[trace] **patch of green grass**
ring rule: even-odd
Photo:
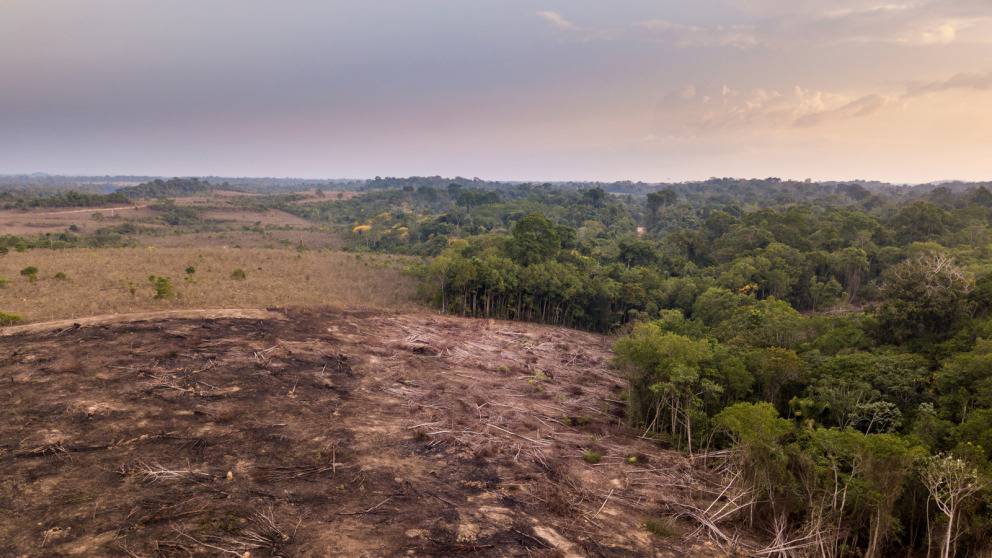
[[[601,453],[595,452],[588,449],[583,450],[583,458],[587,463],[594,464],[600,463],[603,457]]]

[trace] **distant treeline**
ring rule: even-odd
[[[64,207],[98,207],[110,205],[131,203],[131,199],[125,194],[120,192],[109,194],[94,194],[72,191],[58,193],[54,195],[42,196],[7,191],[0,193],[0,204],[5,209],[18,209]]]
[[[133,199],[166,198],[208,195],[213,192],[215,188],[211,183],[192,178],[174,178],[167,181],[157,180],[130,187],[121,188],[117,193],[121,193]],[[224,184],[221,188],[228,187]]]

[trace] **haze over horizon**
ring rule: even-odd
[[[271,3],[258,0],[88,1],[0,0],[0,174],[41,172],[72,175],[281,176],[312,178],[431,175],[481,177],[493,180],[603,180],[683,181],[718,176],[877,180],[904,183],[992,178],[992,9],[980,0],[908,0],[897,4],[856,0],[719,0],[598,3],[580,0],[458,2],[454,0]]]

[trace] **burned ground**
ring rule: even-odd
[[[648,556],[720,555],[713,546],[682,537],[694,528],[676,521],[664,524],[669,537],[647,532],[643,522],[669,514],[674,496],[692,499],[701,475],[687,461],[628,430],[622,419],[621,380],[608,366],[611,342],[607,337],[536,325],[416,314],[365,313],[330,310],[283,310],[241,313],[150,315],[6,329],[0,339],[0,549],[3,556],[366,556],[463,554],[485,556]]]

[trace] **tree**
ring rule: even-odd
[[[808,380],[808,367],[805,361],[798,357],[794,351],[775,347],[753,350],[749,356],[749,367],[755,379],[758,397],[763,401],[782,406],[789,400],[794,393],[784,392],[788,386],[797,386]]]
[[[968,314],[969,306],[968,297],[971,287],[963,269],[954,264],[951,258],[942,252],[926,251],[887,270],[881,289],[882,303],[877,312],[880,336],[883,340],[898,343],[928,335],[941,336],[953,331]]]
[[[21,270],[20,274],[28,279],[29,282],[33,282],[37,281],[37,277],[38,269],[36,266],[28,266]]]
[[[626,370],[629,383],[630,403],[630,417],[635,423],[645,425],[648,431],[668,431],[674,443],[684,439],[691,455],[694,413],[702,404],[702,397],[722,388],[703,376],[703,365],[714,356],[710,344],[665,331],[656,324],[638,324],[630,335],[617,341],[614,348],[617,364]]]
[[[921,470],[921,478],[939,509],[947,518],[947,525],[941,547],[940,558],[950,558],[956,545],[955,527],[959,512],[963,503],[986,487],[987,483],[979,471],[964,460],[948,455],[939,454],[928,459]]]
[[[662,207],[674,205],[677,200],[677,195],[675,191],[670,189],[665,189],[657,192],[647,194],[647,202],[648,214],[647,227],[652,228],[657,222],[658,218],[658,214]]]
[[[507,250],[512,258],[520,264],[525,266],[547,260],[559,251],[561,247],[561,241],[552,221],[537,213],[532,213],[518,221],[513,228],[511,237],[507,243]]]

